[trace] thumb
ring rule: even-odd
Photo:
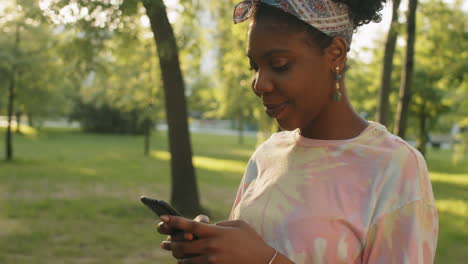
[[[216,224],[217,226],[232,227],[243,227],[247,224],[244,221],[240,220],[235,220],[231,221],[227,221],[217,222]]]
[[[198,216],[194,218],[194,221],[205,223],[209,224],[210,222],[210,218],[208,216],[204,215],[198,215]]]

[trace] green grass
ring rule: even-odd
[[[14,146],[15,161],[10,163],[0,161],[0,263],[173,263],[170,256],[158,247],[163,238],[155,232],[156,217],[139,202],[139,196],[143,194],[169,200],[170,180],[166,134],[155,134],[152,139],[152,151],[150,157],[143,156],[143,138],[139,136],[85,134],[75,130],[49,129],[44,132],[15,137]],[[202,204],[211,214],[214,221],[224,219],[228,216],[243,169],[255,144],[255,139],[247,138],[245,146],[238,146],[236,138],[211,135],[198,135],[193,138],[195,162]],[[0,150],[0,157],[4,158],[4,144]]]
[[[155,233],[156,217],[139,203],[138,197],[143,194],[169,200],[170,178],[166,135],[160,132],[152,137],[152,151],[150,157],[143,156],[143,138],[139,136],[99,135],[82,133],[76,130],[49,129],[35,134],[15,136],[15,161],[10,163],[0,161],[0,263],[140,263],[173,263],[170,256],[158,247],[163,237]],[[210,213],[214,221],[225,219],[228,215],[245,165],[255,146],[256,139],[247,137],[244,146],[238,146],[236,137],[197,134],[192,136],[194,156],[202,204]],[[427,156],[440,217],[440,232],[436,263],[461,263],[467,258],[468,234],[468,157],[457,165],[450,163],[451,154],[446,151],[431,151]],[[0,143],[0,158],[4,158],[4,145]]]
[[[465,153],[464,159],[456,164],[452,163],[452,154],[448,151],[429,151],[427,162],[433,186],[434,195],[436,199],[436,205],[438,209],[440,222],[439,227],[439,238],[436,259],[436,263],[465,263],[468,258],[468,166],[468,153]]]

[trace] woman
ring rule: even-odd
[[[401,139],[389,133],[382,125],[362,119],[350,105],[343,78],[347,54],[351,44],[353,30],[358,26],[381,19],[378,12],[383,7],[380,0],[261,0],[240,2],[235,8],[234,19],[236,23],[251,18],[248,39],[247,54],[254,73],[253,92],[263,100],[266,111],[285,131],[274,135],[260,146],[250,159],[233,207],[229,221],[210,225],[200,217],[194,220],[164,215],[158,227],[159,233],[170,234],[173,229],[185,230],[185,235],[163,242],[161,247],[171,251],[180,263],[432,263],[435,253],[438,230],[438,218],[427,170],[423,157]]]

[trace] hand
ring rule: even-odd
[[[164,223],[173,230],[174,229],[182,230],[186,233],[192,234],[199,238],[197,240],[167,241],[162,241],[162,247],[172,251],[174,257],[178,259],[178,263],[185,263],[204,264],[211,263],[222,264],[241,263],[245,264],[254,263],[268,263],[276,251],[267,245],[254,229],[243,221],[230,221],[222,222],[212,225],[175,216],[168,216],[161,218]]]
[[[192,233],[182,232],[178,232],[170,227],[169,225],[163,222],[160,222],[157,227],[157,231],[161,234],[163,234],[168,235],[167,240],[168,241],[182,241],[186,240],[190,241],[194,239],[195,237]],[[199,216],[195,217],[193,221],[210,224],[210,220],[208,216],[204,215],[197,215]],[[163,249],[170,250],[165,248],[161,246]]]

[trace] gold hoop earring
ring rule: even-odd
[[[341,101],[342,95],[342,93],[340,91],[340,81],[342,80],[342,76],[339,72],[340,68],[338,67],[336,67],[336,73],[335,78],[336,84],[335,82],[336,87],[336,91],[333,97],[333,99],[336,103],[337,102]]]

